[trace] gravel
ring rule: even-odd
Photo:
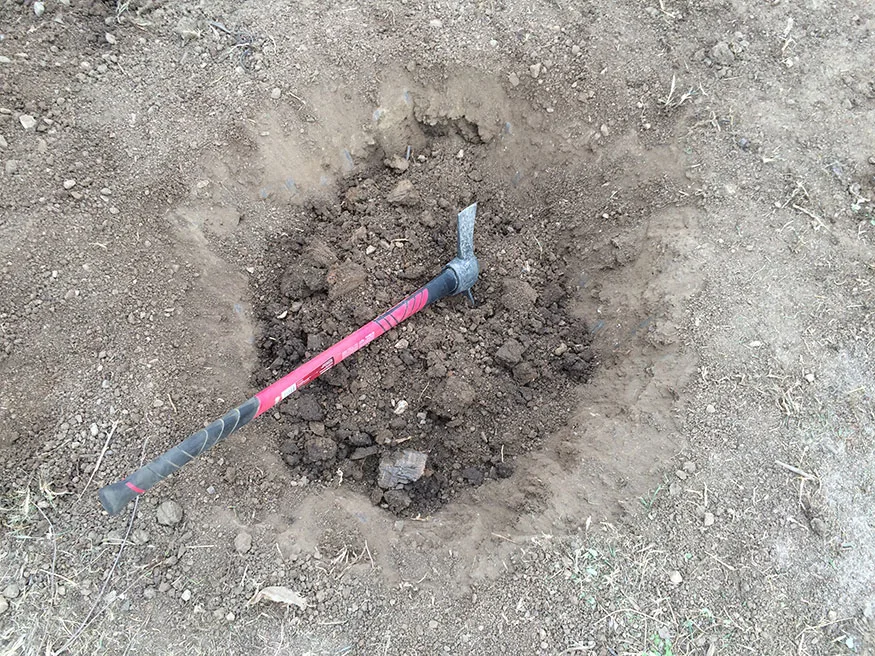
[[[19,116],[19,121],[23,128],[27,131],[35,129],[37,123],[36,119],[32,116],[27,114],[23,114]]]

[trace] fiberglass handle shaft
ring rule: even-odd
[[[311,359],[258,393],[244,403],[190,436],[181,443],[138,469],[123,480],[103,487],[98,493],[101,504],[112,515],[119,513],[131,500],[147,491],[192,460],[293,393],[366,345],[428,305],[460,290],[460,277],[449,265],[436,277],[388,311]]]

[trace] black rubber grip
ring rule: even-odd
[[[260,406],[259,400],[254,396],[244,403],[189,437],[179,444],[136,471],[123,480],[100,489],[98,493],[101,504],[110,515],[116,515],[135,497],[150,489],[183,466],[251,421],[256,415]]]
[[[425,287],[428,291],[427,306],[435,303],[451,295],[458,282],[456,274],[450,268],[444,268],[440,274],[428,282]]]

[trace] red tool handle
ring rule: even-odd
[[[181,443],[131,474],[123,480],[104,487],[97,492],[102,505],[112,516],[118,513],[137,495],[143,494],[196,457],[271,408],[340,362],[427,306],[455,292],[459,285],[458,275],[447,266],[442,273],[388,311],[311,359],[258,393],[247,401],[189,437]]]

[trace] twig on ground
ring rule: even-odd
[[[88,480],[79,495],[74,506],[79,503],[90,485],[101,464],[119,422],[117,420],[113,425],[107,437],[100,454]]]
[[[67,651],[79,638],[86,629],[110,606],[109,602],[99,611],[95,612],[111,581],[125,547],[128,542],[137,513],[140,497],[137,495],[133,505],[130,519],[128,523],[126,532],[122,540],[115,558],[104,582],[94,602],[80,625],[76,630],[60,648],[51,653],[51,656],[57,656]],[[145,460],[146,446],[148,442],[148,437],[143,442],[141,453],[141,466]]]
[[[817,481],[818,479],[817,477],[801,469],[788,464],[776,459],[775,464],[808,480]]]
[[[56,575],[57,551],[57,537],[51,522],[47,516],[37,503],[34,505],[49,525],[49,531],[51,535],[53,550],[50,578],[51,584],[51,600],[54,602],[57,590]]]
[[[720,558],[713,554],[709,552],[705,551],[706,554],[721,565],[731,571],[737,571],[737,568],[727,563]]]
[[[808,216],[814,220],[818,223],[820,227],[824,228],[827,232],[831,232],[830,228],[825,224],[821,218],[805,208],[795,203],[792,205],[793,209],[794,209]]]
[[[494,536],[511,543],[513,544],[517,544],[514,540],[510,538],[500,534],[494,532],[490,533]]]
[[[105,593],[111,581],[125,547],[127,544],[138,509],[139,497],[137,497],[134,502],[130,520],[128,524],[126,532],[106,579],[88,613],[80,625],[67,641],[57,650],[52,653],[52,656],[57,656],[67,651],[78,639],[85,630],[108,608],[109,604],[105,605],[100,611],[95,612]]]

